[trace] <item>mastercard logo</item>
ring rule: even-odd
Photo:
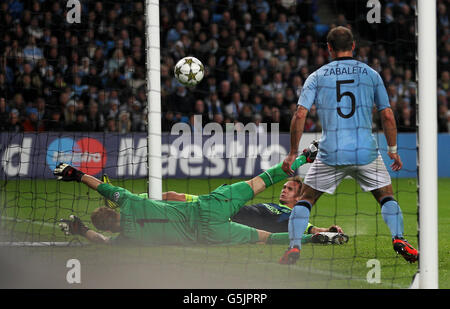
[[[48,146],[46,160],[49,168],[53,171],[60,162],[69,164],[72,166],[77,168],[83,172],[90,175],[95,175],[101,172],[105,165],[107,160],[107,157],[105,149],[102,143],[93,138],[84,138],[77,140],[69,138],[59,138],[55,140]]]

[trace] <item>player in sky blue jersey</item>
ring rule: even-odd
[[[365,64],[352,58],[355,43],[350,29],[343,27],[335,27],[327,35],[328,50],[333,60],[311,74],[305,82],[298,103],[298,108],[291,122],[291,150],[281,166],[287,174],[292,175],[293,171],[290,166],[298,154],[298,146],[302,135],[307,114],[312,105],[316,105],[318,115],[322,125],[322,136],[319,142],[319,154],[305,177],[300,199],[292,210],[289,221],[290,246],[280,260],[280,264],[294,264],[299,259],[301,246],[300,239],[301,233],[307,226],[312,206],[324,192],[332,194],[341,181],[347,176],[353,177],[364,191],[370,191],[381,206],[381,214],[391,233],[394,250],[411,263],[418,259],[418,252],[403,237],[403,216],[397,201],[394,199],[390,176],[379,153],[377,143],[372,132],[372,113],[374,105],[380,115],[384,132],[388,146],[388,155],[394,161],[391,165],[393,172],[402,169],[402,163],[397,151],[397,132],[395,120],[384,84],[379,74]]]

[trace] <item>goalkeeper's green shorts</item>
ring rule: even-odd
[[[201,243],[212,244],[218,244],[231,245],[249,243],[256,243],[259,239],[257,229],[237,223],[231,221],[230,218],[234,216],[247,202],[253,198],[254,194],[253,189],[245,182],[240,182],[230,185],[224,185],[206,195],[198,196],[199,206],[198,239]]]

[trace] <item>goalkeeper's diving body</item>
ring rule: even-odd
[[[301,188],[303,183],[299,176],[287,178],[281,190],[278,203],[269,202],[243,206],[231,219],[234,222],[272,233],[279,233],[288,232],[288,223],[290,214],[297,201],[300,199]],[[342,244],[348,242],[349,238],[338,225],[333,225],[328,228],[318,227],[309,222],[302,238],[303,243],[310,241],[314,243],[331,244]],[[189,194],[170,191],[162,193],[162,200],[167,201],[194,202],[198,200],[198,196]],[[120,205],[105,198],[105,203],[111,208],[116,209]],[[103,175],[102,180],[103,182],[111,184],[108,175]],[[139,196],[148,198],[148,193],[140,193]]]
[[[134,194],[123,188],[110,185],[92,176],[83,173],[70,165],[60,163],[54,171],[54,175],[60,180],[81,182],[100,193],[104,197],[118,204],[120,208],[120,213],[106,207],[101,207],[92,212],[91,219],[93,224],[98,230],[121,234],[115,237],[107,237],[86,227],[78,218],[72,216],[73,220],[63,220],[63,225],[69,233],[82,235],[92,242],[101,243],[126,243],[149,244],[182,245],[198,243],[203,244],[224,244],[229,245],[251,243],[287,244],[289,240],[288,233],[273,233],[244,225],[230,220],[248,201],[268,187],[287,178],[287,174],[281,169],[281,163],[269,169],[248,181],[239,182],[234,184],[221,186],[209,194],[201,195],[194,201],[162,201],[153,200]],[[317,147],[311,147],[301,154],[292,164],[293,171],[307,162],[312,163],[317,153]]]
[[[314,72],[306,79],[299,98],[297,111],[293,116],[290,129],[291,139],[290,151],[281,167],[287,174],[292,175],[291,163],[296,159],[299,142],[302,135],[307,114],[313,104],[317,106],[317,113],[322,124],[323,132],[317,157],[305,176],[300,199],[292,211],[289,222],[290,246],[280,260],[280,264],[295,264],[300,255],[301,243],[301,232],[308,224],[311,209],[323,192],[332,194],[341,181],[347,176],[354,178],[364,191],[370,191],[381,206],[381,215],[391,233],[394,250],[409,262],[415,262],[418,258],[418,251],[409,244],[403,237],[404,228],[402,211],[394,197],[390,176],[379,152],[376,140],[372,132],[372,114],[375,106],[379,113],[388,146],[388,155],[394,162],[390,165],[393,172],[402,169],[402,163],[397,150],[397,132],[395,119],[383,81],[379,74],[367,65],[352,58],[355,44],[351,30],[343,26],[331,29],[327,37],[328,49],[333,61],[323,66]]]

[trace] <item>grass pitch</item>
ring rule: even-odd
[[[74,246],[64,247],[0,247],[2,263],[0,287],[99,288],[290,288],[408,288],[418,264],[409,264],[393,252],[389,231],[380,214],[380,208],[370,193],[363,193],[355,182],[349,179],[344,181],[334,195],[323,195],[311,211],[311,222],[317,226],[327,227],[333,224],[339,224],[350,237],[349,243],[341,246],[303,245],[300,261],[295,266],[282,266],[277,263],[287,246],[280,245],[190,246],[117,247],[95,245],[77,246],[77,239],[64,236],[57,226],[57,220],[75,214],[89,224],[89,216],[91,211],[102,204],[103,200],[99,194],[78,183],[65,183],[52,180],[32,180],[9,181],[1,184],[0,207],[1,214],[0,241],[20,241],[35,242],[58,241],[73,241]],[[450,240],[448,228],[450,221],[450,190],[450,179],[439,179],[439,282],[441,288],[450,288],[449,262]],[[404,214],[405,236],[413,246],[418,247],[416,179],[393,179],[393,187]],[[164,181],[164,192],[169,190],[194,194],[206,194],[222,184],[239,181],[235,179],[170,179]],[[82,271],[82,283],[78,285],[69,285],[66,280],[68,269],[65,262],[74,258],[80,260]],[[146,180],[113,180],[113,184],[124,187],[135,193],[146,192]],[[248,204],[277,200],[282,183],[269,188]],[[375,259],[380,265],[380,283],[367,283],[372,267],[370,263]]]

